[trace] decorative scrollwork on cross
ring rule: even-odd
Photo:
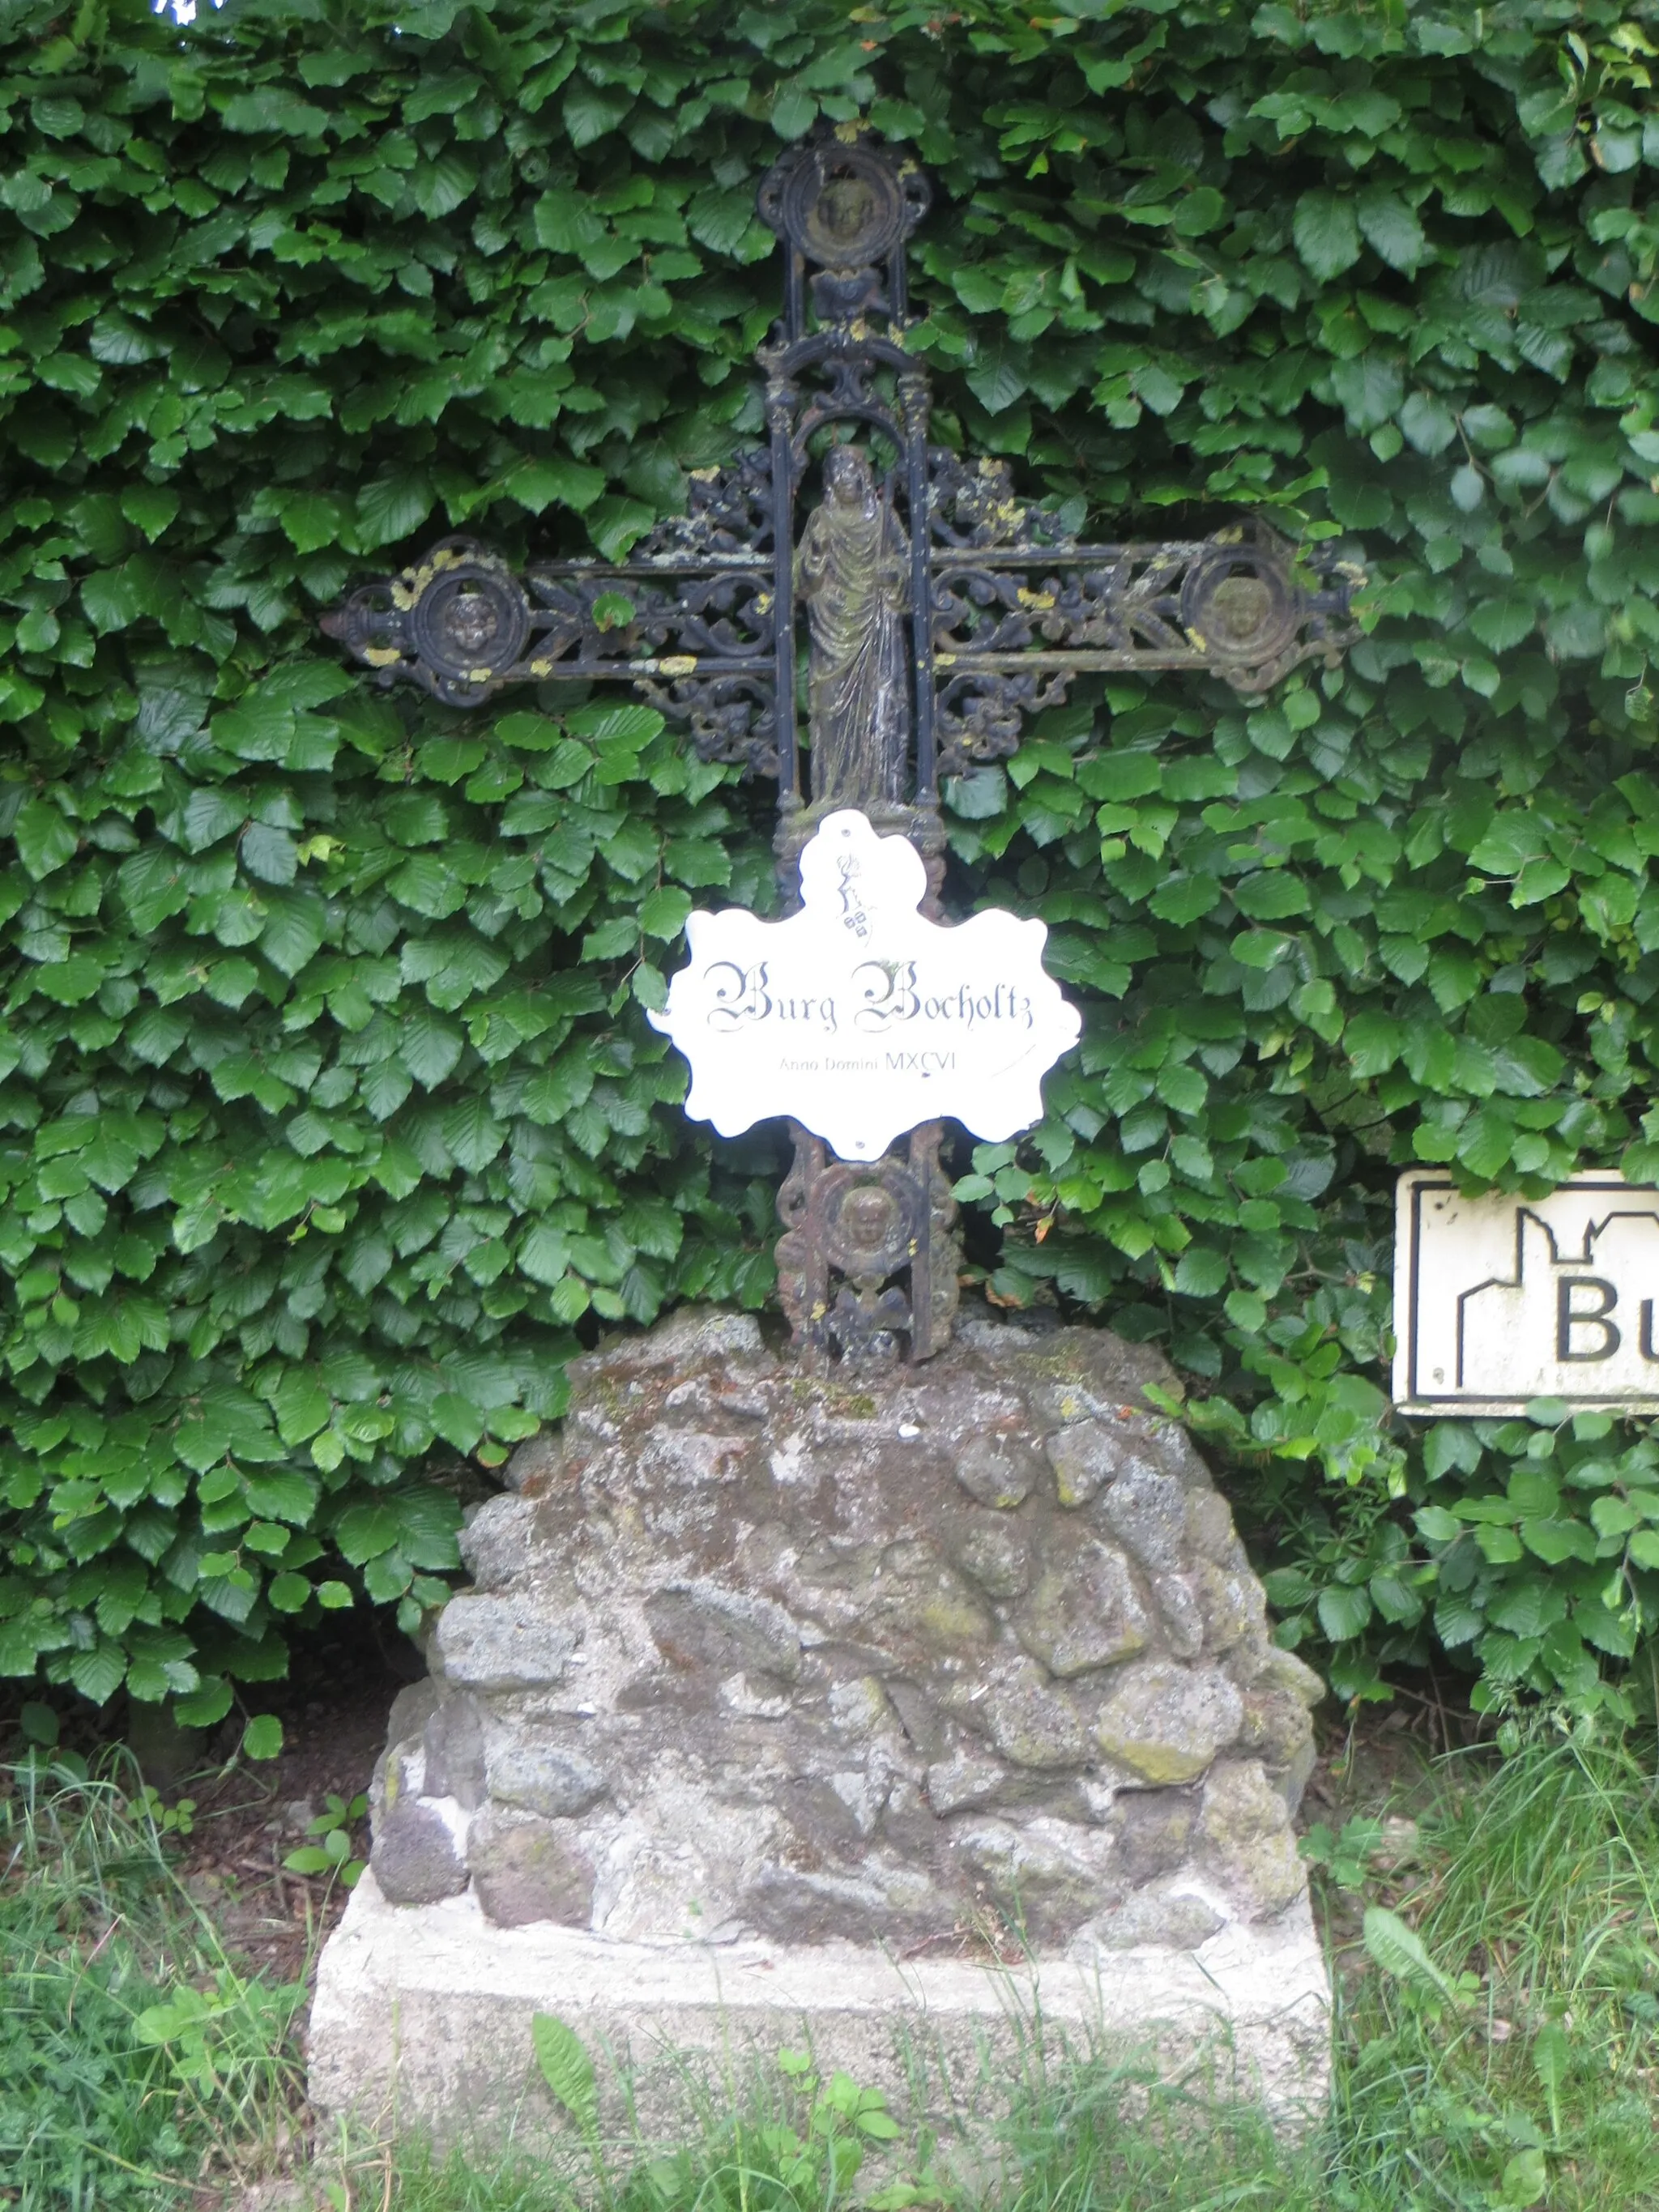
[[[780,872],[790,893],[796,859],[825,811],[854,804],[922,851],[935,895],[944,858],[939,781],[1013,753],[1025,720],[1061,701],[1080,674],[1120,669],[1205,671],[1255,694],[1310,657],[1333,663],[1357,633],[1347,618],[1356,575],[1316,550],[1307,561],[1253,519],[1205,539],[1095,545],[1079,541],[1050,511],[1019,497],[1006,461],[969,459],[929,444],[930,380],[910,345],[906,250],[932,192],[915,162],[858,126],[839,125],[790,150],[762,181],[757,205],[785,249],[783,316],[757,357],[764,373],[768,443],[689,478],[687,513],[665,520],[620,562],[552,561],[515,570],[474,541],[450,538],[401,574],[363,585],[322,623],[384,685],[410,680],[451,707],[476,708],[509,684],[625,681],[684,728],[700,756],[778,781]],[[876,1356],[903,1335],[921,1358],[948,1337],[959,1259],[935,1123],[878,1164],[830,1163],[821,1141],[798,1131],[778,1256],[783,1298],[800,1341],[844,1357]],[[801,617],[810,631],[805,761],[796,708]]]
[[[940,774],[959,773],[1013,751],[1026,718],[1064,701],[1069,684],[1083,673],[1130,669],[1206,671],[1248,694],[1260,694],[1307,658],[1334,663],[1355,633],[1346,620],[1354,576],[1316,551],[1305,582],[1297,580],[1294,549],[1255,518],[1206,540],[1095,544],[1077,541],[1048,513],[1017,498],[1006,461],[966,462],[951,452],[934,452],[933,461],[932,647]]]

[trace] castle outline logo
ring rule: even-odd
[[[1591,1170],[1574,1176],[1540,1200],[1497,1194],[1465,1196],[1443,1170],[1403,1174],[1396,1194],[1393,1400],[1404,1413],[1449,1415],[1516,1415],[1535,1399],[1558,1399],[1573,1408],[1659,1412],[1659,1185],[1630,1183],[1613,1170]]]

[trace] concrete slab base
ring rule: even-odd
[[[1329,2088],[1329,1987],[1305,1899],[1269,1926],[1231,1926],[1193,1953],[1151,1948],[1102,1954],[1088,1966],[1062,1957],[1001,1966],[938,1957],[898,1958],[852,1942],[803,1948],[762,1942],[663,1947],[616,1942],[550,1922],[505,1929],[489,1923],[471,1893],[424,1907],[390,1905],[366,1874],[321,1958],[309,2043],[311,2099],[325,2114],[351,2114],[371,2128],[421,2130],[440,2143],[544,2145],[564,2126],[533,2065],[531,2019],[551,2012],[575,2030],[596,2057],[606,2100],[606,2131],[660,2145],[694,2137],[708,2115],[749,2106],[781,2049],[808,2047],[823,2073],[837,2068],[884,2094],[902,2120],[933,2125],[982,2173],[1000,2124],[1023,2092],[1067,2060],[1145,2055],[1164,2078],[1262,2106],[1282,2136],[1297,2137],[1322,2117]]]

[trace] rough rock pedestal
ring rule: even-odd
[[[575,1362],[568,1419],[514,1455],[507,1491],[473,1516],[462,1544],[474,1581],[439,1617],[429,1680],[400,1697],[377,1786],[372,1867],[324,1958],[312,2032],[313,2096],[327,2110],[396,2099],[441,2131],[514,2109],[525,2094],[530,2014],[550,2009],[671,2079],[668,2050],[773,2049],[799,2041],[914,2106],[918,2036],[936,2051],[933,2118],[966,2098],[1030,2005],[1074,2048],[1142,2042],[1179,2064],[1199,2047],[1293,2124],[1319,2106],[1327,2081],[1325,1979],[1290,1820],[1310,1764],[1315,1675],[1268,1639],[1262,1595],[1207,1469],[1182,1429],[1150,1409],[1142,1385],[1171,1380],[1156,1356],[1102,1331],[965,1317],[954,1346],[925,1366],[811,1380],[746,1316],[695,1310]]]

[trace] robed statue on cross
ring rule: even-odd
[[[908,610],[908,550],[889,502],[877,488],[868,457],[855,447],[836,444],[823,462],[823,500],[808,516],[794,560],[795,596],[806,606],[809,635],[809,739],[812,797],[817,802],[862,806],[872,799],[897,804],[903,797],[909,747],[908,676],[903,618]]]
[[[1255,695],[1310,656],[1333,662],[1353,634],[1346,620],[1353,580],[1316,554],[1304,568],[1274,532],[1250,520],[1203,540],[1079,544],[1048,510],[1018,497],[1007,465],[929,444],[930,380],[912,342],[905,252],[931,195],[917,164],[858,125],[841,125],[784,155],[761,183],[757,205],[786,250],[784,315],[761,350],[769,443],[689,478],[687,513],[665,520],[622,562],[539,562],[520,574],[472,540],[447,539],[403,574],[363,586],[323,623],[385,684],[411,679],[447,705],[476,707],[509,683],[627,681],[687,733],[700,756],[777,779],[779,872],[787,903],[796,902],[800,854],[826,816],[851,806],[916,847],[928,878],[922,912],[937,921],[945,848],[939,781],[1013,753],[1025,719],[1061,702],[1079,674],[1125,669],[1207,671]],[[915,1358],[942,1348],[957,1302],[955,1213],[934,1120],[878,1163],[833,1158],[822,1138],[792,1122],[796,1159],[781,1192],[780,1294],[799,1343],[827,1357],[884,1355],[902,1337]],[[798,613],[805,611],[808,747],[804,765],[797,718]]]

